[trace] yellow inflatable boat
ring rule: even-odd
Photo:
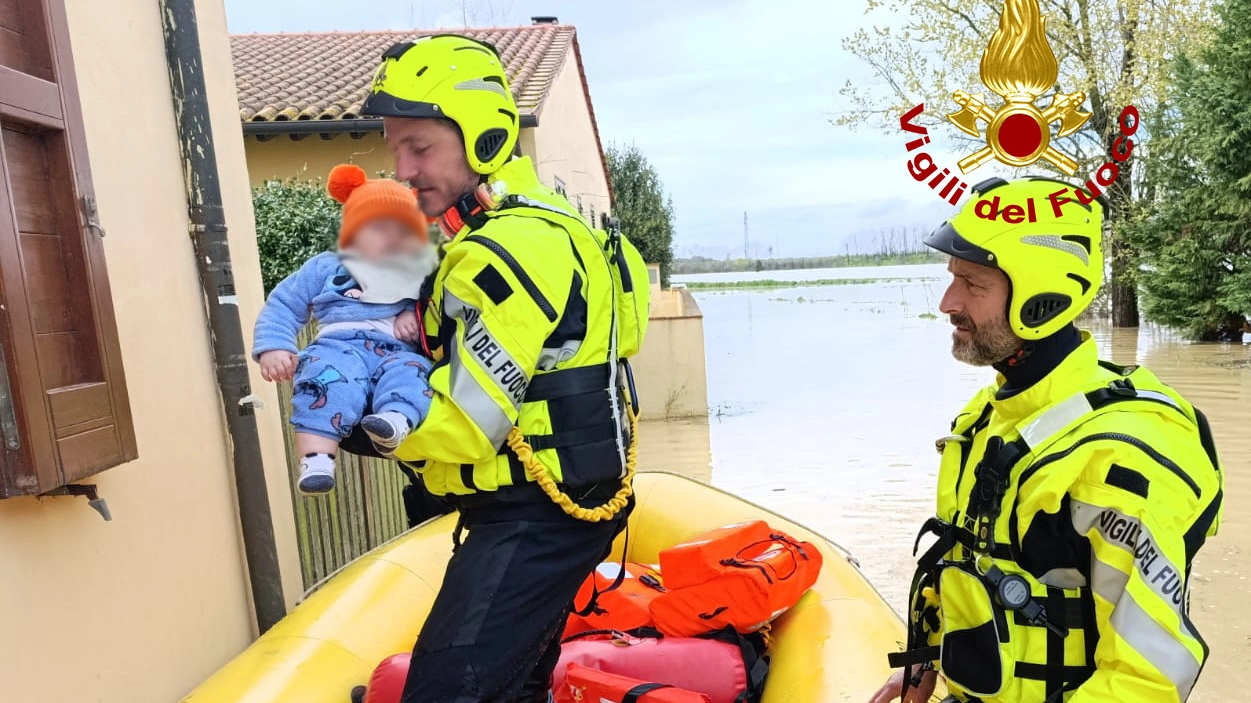
[[[365,683],[376,664],[387,656],[410,649],[432,604],[450,554],[454,516],[445,516],[417,527],[357,560],[331,578],[260,639],[188,695],[183,703],[346,703],[352,688]],[[904,637],[903,623],[838,546],[796,523],[720,490],[674,474],[642,473],[635,480],[638,505],[631,519],[628,560],[654,564],[661,549],[721,525],[760,518],[798,538],[819,545],[825,561],[819,580],[797,605],[774,623],[770,671],[763,703],[865,702],[889,674],[885,652],[899,649]]]

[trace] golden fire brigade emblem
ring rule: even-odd
[[[1044,158],[1069,176],[1074,175],[1078,165],[1074,159],[1051,146],[1051,123],[1059,122],[1058,137],[1064,137],[1078,130],[1092,115],[1079,110],[1087,95],[1081,91],[1065,94],[1057,92],[1046,110],[1039,110],[1033,102],[1056,83],[1059,66],[1045,34],[1045,20],[1037,0],[1005,0],[999,26],[981,55],[980,76],[983,84],[1003,99],[1005,103],[996,110],[991,110],[980,95],[971,95],[959,89],[952,96],[961,109],[947,115],[950,122],[971,136],[980,137],[979,120],[987,123],[986,146],[958,162],[961,171],[967,174],[994,158],[1009,166],[1022,167]]]

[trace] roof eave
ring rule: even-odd
[[[249,121],[241,122],[244,136],[268,136],[325,134],[332,135],[348,133],[382,133],[382,120],[378,118],[353,118],[349,119],[258,121]],[[539,120],[536,114],[523,113],[520,117],[520,128],[533,128],[538,126]]]

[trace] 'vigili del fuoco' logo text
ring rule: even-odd
[[[958,109],[946,118],[964,133],[986,140],[985,145],[957,162],[960,174],[968,174],[993,159],[1011,167],[1025,167],[1043,159],[1070,177],[1077,174],[1078,162],[1053,144],[1052,127],[1057,126],[1055,138],[1068,136],[1080,129],[1092,115],[1081,108],[1087,97],[1084,91],[1055,92],[1048,107],[1041,109],[1034,103],[1057,82],[1058,64],[1048,40],[1038,0],[1005,0],[1000,22],[981,56],[980,75],[983,84],[1003,100],[997,108],[987,103],[983,95],[956,90],[953,97]],[[928,130],[914,121],[926,109],[923,102],[905,113],[899,121],[904,132],[914,136],[905,144],[909,153],[908,172],[954,206],[968,189],[968,184],[947,168],[941,168],[923,148],[931,142]],[[1087,206],[1118,178],[1120,164],[1130,157],[1140,114],[1132,104],[1123,109],[1118,120],[1121,133],[1113,144],[1107,162],[1100,166],[1082,187],[1072,187],[1072,199]],[[1013,215],[1036,221],[1037,208],[1031,202],[1013,208]],[[1069,201],[1068,188],[1051,195],[1052,208],[1058,218],[1060,205]],[[977,215],[995,220],[1000,211],[997,201],[993,207],[977,209]],[[1005,207],[1004,219],[1010,221]]]

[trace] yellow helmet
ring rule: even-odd
[[[489,174],[501,168],[511,155],[519,134],[519,113],[511,94],[500,55],[490,44],[459,35],[441,34],[396,44],[385,52],[361,111],[365,115],[424,118],[447,118],[458,125],[464,139],[468,163],[476,173]]]
[[[1007,313],[1013,333],[1026,341],[1048,337],[1076,319],[1090,305],[1103,280],[1104,267],[1101,245],[1103,206],[1097,200],[1087,205],[1078,202],[1070,184],[1046,178],[1027,178],[1009,182],[996,177],[973,186],[971,199],[924,241],[929,246],[957,258],[1000,269],[1009,278],[1011,289]]]

